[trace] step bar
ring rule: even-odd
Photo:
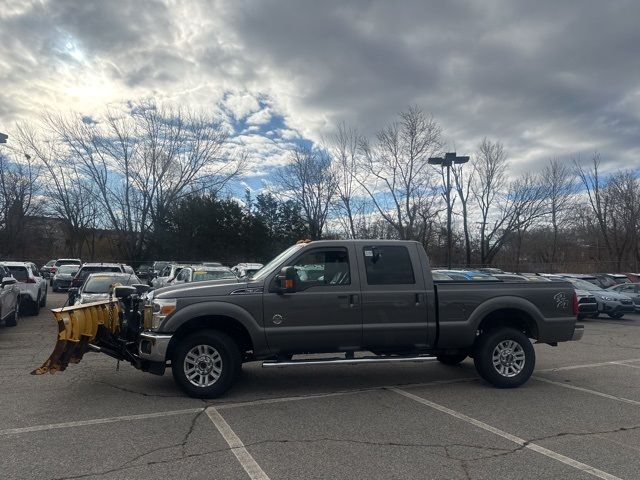
[[[385,363],[408,362],[425,362],[437,360],[436,356],[386,357],[375,356],[373,357],[349,358],[338,357],[340,358],[326,358],[299,360],[275,361],[266,361],[262,363],[262,368],[281,368],[293,366],[306,366],[329,365],[346,365],[369,364]]]

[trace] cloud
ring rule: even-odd
[[[223,103],[226,109],[228,109],[233,116],[238,120],[243,119],[248,115],[260,109],[260,103],[256,97],[248,93],[235,93],[227,96]]]
[[[588,0],[576,7],[575,2],[557,1],[532,2],[499,0],[446,2],[413,0],[397,3],[379,0],[304,2],[290,0],[178,1],[142,0],[136,1],[64,0],[10,1],[0,11],[0,125],[35,118],[44,109],[67,111],[72,109],[93,117],[107,104],[144,97],[226,113],[225,124],[253,149],[255,173],[267,173],[284,159],[285,146],[301,137],[317,141],[344,122],[371,136],[410,104],[419,104],[442,124],[448,147],[470,154],[484,135],[504,142],[516,171],[534,168],[549,157],[587,156],[600,149],[606,168],[638,165],[640,129],[640,63],[637,59],[639,3],[628,0],[614,3]],[[272,125],[275,117],[281,119],[282,125]]]

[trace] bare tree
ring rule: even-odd
[[[555,158],[547,163],[541,173],[541,178],[545,183],[548,202],[548,208],[552,226],[553,232],[551,254],[549,259],[551,263],[555,263],[557,255],[558,246],[559,226],[560,222],[564,220],[565,214],[571,209],[574,204],[576,187],[575,176],[574,172],[564,163]]]
[[[488,264],[490,245],[495,244],[504,220],[492,221],[491,217],[496,208],[495,201],[506,186],[507,155],[504,150],[502,143],[484,138],[479,145],[473,167],[474,173],[474,179],[471,185],[471,191],[480,214],[480,261],[482,265]]]
[[[89,226],[94,220],[95,207],[91,191],[92,186],[88,179],[81,175],[75,162],[68,156],[68,152],[58,144],[55,139],[44,137],[43,132],[39,132],[25,125],[18,125],[17,129],[18,137],[22,150],[39,161],[42,167],[43,191],[48,200],[46,207],[48,212],[64,220],[67,225],[70,255],[78,257],[82,257],[83,244],[87,241],[87,231]]]
[[[406,111],[400,113],[398,121],[390,124],[377,134],[375,143],[363,141],[361,147],[363,155],[355,178],[362,189],[366,192],[378,213],[395,231],[399,239],[418,239],[425,238],[425,233],[435,216],[438,199],[436,186],[434,181],[435,171],[428,164],[428,159],[442,149],[441,128],[435,120],[416,107],[411,107]]]
[[[143,102],[126,112],[108,110],[102,119],[91,121],[78,117],[47,116],[46,121],[66,147],[70,157],[74,159],[79,173],[91,181],[94,197],[101,207],[108,225],[119,233],[121,249],[128,259],[139,258],[148,239],[148,233],[162,228],[169,207],[187,194],[202,191],[218,191],[241,172],[244,166],[245,157],[228,155],[222,150],[227,137],[220,124],[212,118],[186,110],[161,107],[152,102]]]
[[[608,211],[608,234],[615,256],[616,270],[621,272],[623,261],[632,251],[637,249],[639,229],[640,203],[640,182],[634,172],[626,170],[617,172],[609,177],[604,193],[604,202]]]
[[[614,248],[609,229],[609,207],[608,198],[604,192],[605,184],[600,172],[600,155],[596,152],[592,157],[592,163],[590,168],[586,169],[580,164],[579,159],[574,159],[574,164],[577,175],[585,189],[591,210],[596,219],[597,224],[609,256],[613,257]]]
[[[469,212],[468,203],[471,192],[471,188],[473,181],[473,175],[474,169],[473,164],[467,166],[463,171],[463,164],[452,166],[452,171],[454,178],[454,184],[461,206],[462,220],[465,248],[465,264],[468,268],[471,264],[472,249],[471,242],[469,224]],[[471,172],[466,176],[466,171]]]
[[[42,187],[39,182],[40,170],[28,154],[21,158],[13,151],[11,157],[0,153],[0,221],[2,229],[2,245],[5,255],[16,254],[22,238],[26,217],[40,213],[41,203],[38,197]]]
[[[330,137],[326,148],[332,156],[332,168],[335,179],[336,191],[336,209],[337,217],[343,225],[345,231],[350,238],[357,238],[366,227],[365,216],[366,202],[363,196],[365,194],[359,186],[355,178],[359,161],[361,138],[356,130],[340,124],[336,133]]]
[[[311,239],[316,240],[322,238],[330,206],[336,191],[336,180],[331,167],[331,159],[326,152],[299,145],[290,152],[290,163],[283,167],[276,173],[274,181],[279,190],[273,193],[288,198],[297,202],[301,207],[308,224]]]

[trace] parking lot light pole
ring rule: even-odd
[[[468,156],[457,156],[455,152],[447,152],[444,157],[432,157],[428,159],[428,163],[434,165],[439,165],[443,168],[446,168],[446,192],[447,214],[447,268],[451,269],[452,232],[451,227],[451,223],[452,209],[450,199],[450,193],[451,189],[450,180],[450,170],[453,164],[463,164],[468,162],[470,157]]]

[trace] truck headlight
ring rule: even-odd
[[[172,313],[176,309],[177,301],[176,299],[153,299],[153,305],[152,328],[154,331],[159,327],[163,320]]]

